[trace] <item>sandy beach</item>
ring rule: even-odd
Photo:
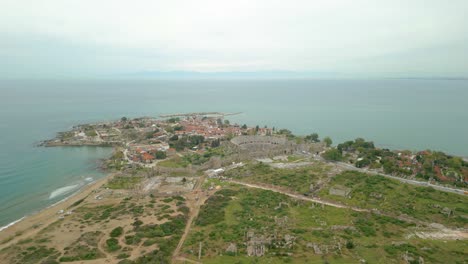
[[[95,190],[99,188],[109,180],[114,174],[109,174],[103,178],[89,184],[82,188],[80,191],[58,203],[29,216],[24,217],[23,219],[16,223],[1,231],[0,232],[0,250],[38,233],[38,232],[52,223],[59,218],[58,212],[61,210],[67,211],[70,206],[76,202],[87,197],[89,195]]]

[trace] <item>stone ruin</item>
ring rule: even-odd
[[[336,185],[338,186],[334,186],[329,189],[329,194],[332,195],[342,196],[343,197],[350,198],[351,188],[346,187]]]
[[[254,231],[250,230],[246,233],[246,244],[245,242],[246,247],[247,255],[252,256],[260,257],[265,255],[267,250],[270,246],[277,248],[291,249],[294,245],[297,239],[295,236],[288,234],[282,236],[274,235],[257,235]],[[233,252],[234,247],[232,243],[228,246],[229,252],[235,253]],[[275,220],[283,221],[287,221],[287,217],[283,218],[275,218]],[[228,250],[225,251],[228,252]]]
[[[242,162],[240,161],[262,158],[271,158],[279,156],[286,156],[286,157],[295,153],[302,154],[315,154],[325,149],[325,144],[321,143],[312,143],[308,142],[304,143],[297,143],[296,141],[292,141],[283,136],[258,136],[239,136],[235,137],[229,141],[222,141],[221,145],[226,148],[226,152],[230,154],[225,156],[221,160],[222,166],[227,166],[233,163]]]
[[[232,149],[236,153],[245,159],[263,157],[272,157],[282,155],[290,155],[296,152],[307,153],[311,150],[322,149],[322,147],[319,147],[320,143],[314,144],[309,143],[299,144],[294,141],[289,141],[286,137],[278,136],[237,136],[230,141],[226,145]]]
[[[270,245],[271,243],[271,238],[266,238],[265,236],[261,235],[257,235],[252,231],[248,231],[247,234],[247,255],[250,256],[255,256],[260,257],[265,255],[266,249],[266,245]]]
[[[288,216],[280,217],[275,216],[274,221],[275,219],[275,224],[279,226],[280,227],[284,227],[288,224],[289,220]]]
[[[455,211],[447,207],[443,207],[438,204],[434,204],[433,207],[441,210],[439,212],[444,215],[448,217],[453,216],[454,212]]]
[[[237,254],[238,248],[237,250],[237,245],[234,243],[230,243],[226,250],[227,253],[236,254]]]
[[[287,145],[288,141],[285,137],[267,136],[239,136],[232,139],[231,142],[236,145],[243,149],[254,150],[254,151],[259,150],[268,150],[278,146],[282,146]]]

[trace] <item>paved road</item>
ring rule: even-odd
[[[407,179],[391,175],[381,173],[376,171],[365,169],[358,168],[350,164],[342,162],[334,162],[331,164],[334,164],[342,168],[349,170],[359,171],[359,172],[376,174],[385,177],[400,181],[406,183],[419,186],[431,187],[438,190],[448,192],[464,195],[466,195],[466,191],[462,189],[460,189],[448,187],[432,184],[428,182],[425,182]]]

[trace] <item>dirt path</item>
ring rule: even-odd
[[[108,260],[113,261],[113,256],[108,253],[105,247],[106,247],[106,240],[104,235],[99,242],[97,246],[99,251],[100,251],[105,255],[105,259]]]
[[[229,182],[230,182],[245,186],[252,188],[256,188],[266,190],[268,190],[286,195],[293,198],[301,200],[309,201],[334,207],[339,208],[351,209],[351,210],[359,212],[370,212],[370,210],[345,205],[328,201],[324,201],[318,198],[314,198],[308,197],[283,190],[277,187],[268,186],[243,182],[235,180],[229,180]]]
[[[173,260],[176,261],[182,262],[187,263],[185,262],[197,264],[201,264],[203,263],[199,262],[186,258],[182,257],[177,257]]]
[[[440,224],[430,223],[415,219],[407,217],[404,219],[391,215],[376,211],[373,212],[376,214],[396,218],[405,221],[428,227],[434,230],[430,231],[419,231],[409,236],[415,235],[418,237],[425,239],[461,239],[465,240],[468,239],[468,233],[466,229],[454,229],[448,228]],[[339,208],[350,209],[354,211],[361,212],[371,212],[371,210],[349,206],[341,204],[328,201],[324,201],[318,198],[312,198],[290,192],[290,191],[283,190],[277,187],[268,186],[243,182],[235,180],[229,180],[229,182],[235,183],[241,185],[252,188],[256,188],[275,192],[283,194],[296,199],[301,200],[309,201],[334,207]]]
[[[205,175],[200,177],[189,197],[191,198],[191,203],[186,203],[190,209],[190,215],[183,233],[176,248],[173,253],[172,259],[172,263],[174,263],[178,260],[184,260],[189,261],[184,258],[179,257],[180,251],[190,231],[191,226],[194,220],[198,215],[200,207],[204,203],[208,196],[200,190],[205,180],[206,176]],[[198,262],[193,262],[196,263]]]

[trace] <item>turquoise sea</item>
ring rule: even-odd
[[[0,81],[0,227],[33,212],[44,208],[68,196],[90,181],[104,176],[97,168],[99,159],[108,157],[112,150],[104,148],[44,148],[35,146],[39,141],[53,137],[56,132],[66,130],[75,124],[117,119],[121,117],[155,116],[165,113],[207,111],[242,112],[242,114],[230,117],[231,122],[290,129],[297,134],[318,133],[322,136],[331,136],[335,142],[362,137],[375,141],[377,145],[394,149],[436,149],[463,156],[468,156],[468,80],[190,80],[168,81],[75,81]]]

